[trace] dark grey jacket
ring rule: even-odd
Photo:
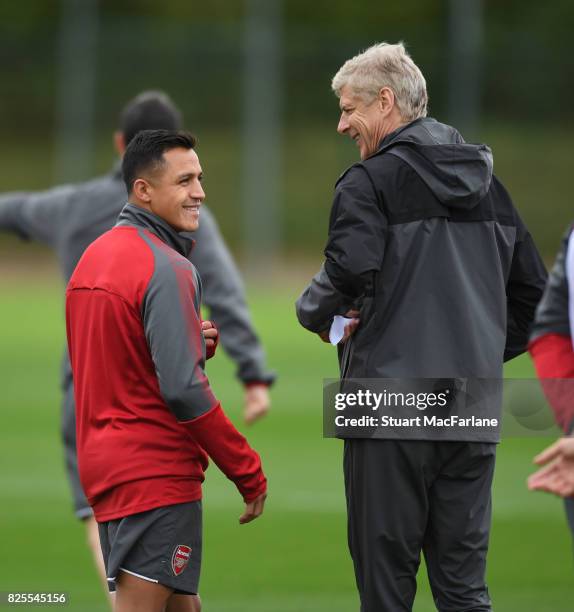
[[[328,328],[335,314],[343,314],[352,306],[360,306],[361,326],[340,352],[341,375],[346,378],[435,378],[452,377],[501,378],[503,360],[516,356],[526,349],[528,333],[546,278],[545,269],[532,240],[502,184],[492,175],[492,156],[488,146],[466,144],[456,130],[427,117],[413,122],[386,136],[376,154],[352,166],[337,181],[330,221],[325,264],[297,301],[297,315],[301,324],[314,333]]]
[[[103,233],[113,227],[127,197],[118,165],[112,173],[81,184],[67,185],[41,192],[8,193],[0,197],[0,230],[11,231],[25,238],[47,244],[55,250],[64,279],[67,283],[79,259],[87,246]],[[193,236],[196,243],[190,258],[200,273],[204,289],[203,301],[210,311],[210,317],[219,328],[221,344],[238,366],[237,375],[244,382],[272,382],[274,377],[266,368],[264,352],[251,323],[240,274],[236,267],[221,235],[214,217],[206,206],[202,206],[200,226]],[[66,378],[71,382],[69,365],[65,359]]]

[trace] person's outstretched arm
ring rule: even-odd
[[[76,189],[74,185],[65,185],[39,192],[14,192],[0,195],[0,230],[16,234],[22,238],[46,244],[55,247],[59,233],[65,225],[65,212]]]

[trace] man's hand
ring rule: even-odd
[[[569,497],[574,496],[574,437],[567,437],[559,440],[535,457],[534,462],[538,465],[547,465],[530,476],[528,480],[528,489],[546,491],[564,497]]]
[[[251,384],[246,387],[244,398],[244,422],[249,425],[266,415],[270,408],[271,403],[268,385],[262,383],[260,384]]]
[[[206,359],[209,359],[214,356],[218,342],[219,333],[217,329],[214,324],[210,321],[202,321],[202,332],[204,337],[206,348]]]
[[[345,325],[343,338],[341,339],[340,343],[346,342],[355,332],[360,323],[359,314],[360,314],[358,310],[349,310],[344,316],[352,320],[349,323]]]
[[[264,493],[251,502],[246,504],[244,513],[242,515],[239,519],[239,524],[244,524],[248,523],[257,518],[263,513],[265,501],[268,494]]]
[[[353,334],[356,330],[360,323],[359,315],[359,311],[352,309],[345,313],[344,317],[351,319],[345,326],[343,336],[339,342],[341,344],[347,341]],[[321,339],[326,343],[330,343],[330,328],[323,331],[318,334]]]

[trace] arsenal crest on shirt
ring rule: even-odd
[[[178,576],[183,572],[187,565],[189,561],[190,555],[192,549],[190,547],[183,545],[178,545],[175,549],[172,558],[172,569],[175,575]]]

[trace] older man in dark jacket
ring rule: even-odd
[[[353,312],[357,329],[339,349],[342,379],[500,379],[503,362],[525,351],[529,327],[544,286],[545,269],[530,236],[503,186],[492,174],[492,153],[486,145],[467,145],[455,129],[426,117],[427,96],[425,79],[402,45],[381,43],[346,62],[333,79],[333,88],[340,100],[341,116],[337,130],[355,140],[362,158],[342,175],[336,185],[324,265],[297,302],[298,319],[304,327],[325,337],[335,316]],[[349,541],[363,612],[412,610],[420,552],[424,550],[434,601],[440,611],[492,610],[484,575],[491,514],[491,490],[498,430],[478,436],[473,432],[427,428],[398,433],[380,429],[369,439],[346,439],[344,466],[348,513]]]

